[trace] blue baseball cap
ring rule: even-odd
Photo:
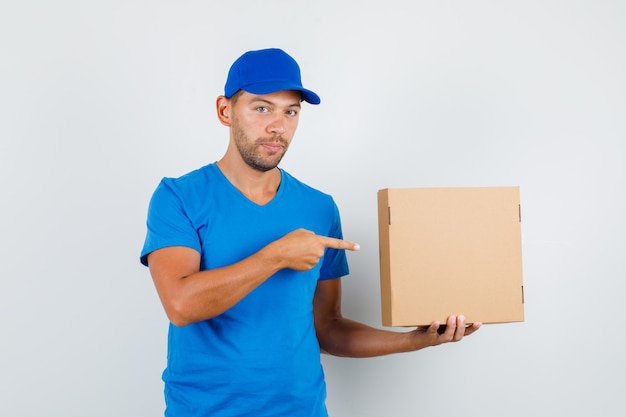
[[[302,86],[300,69],[296,61],[289,55],[281,49],[272,48],[246,52],[235,61],[230,68],[225,86],[225,96],[230,99],[239,89],[254,94],[268,94],[280,91],[289,90],[300,91],[304,100],[311,104],[318,104],[322,101],[318,95]]]

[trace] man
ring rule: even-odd
[[[349,273],[344,250],[359,250],[358,244],[343,239],[338,210],[332,198],[300,182],[278,166],[290,144],[297,126],[302,101],[319,105],[320,97],[302,86],[299,66],[293,58],[278,48],[247,52],[234,62],[229,72],[223,95],[216,98],[217,119],[231,131],[228,148],[220,160],[176,179],[164,178],[155,191],[150,204],[147,224],[148,232],[140,260],[149,267],[158,293],[170,321],[167,367],[163,374],[167,416],[307,416],[316,417],[327,416],[325,405],[326,387],[319,352],[342,356],[365,357],[412,351],[460,339],[477,330],[480,324],[466,326],[463,316],[451,316],[443,328],[436,322],[429,327],[402,333],[373,328],[343,317],[341,311],[341,277]]]

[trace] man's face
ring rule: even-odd
[[[298,125],[301,97],[299,92],[293,91],[282,91],[271,94],[259,95],[242,92],[233,105],[232,110],[232,116],[231,135],[240,154],[245,163],[256,170],[265,172],[275,168],[279,163],[286,152]]]

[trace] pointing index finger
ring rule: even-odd
[[[357,243],[345,240],[328,237],[323,237],[323,243],[325,247],[330,248],[357,251],[360,249],[360,245]]]

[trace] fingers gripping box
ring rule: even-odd
[[[464,314],[467,322],[498,323],[524,321],[524,303],[522,273],[521,234],[521,212],[519,187],[483,187],[479,188],[391,188],[378,191],[378,202],[382,320],[384,326],[425,326],[436,320],[443,324],[450,314]]]

